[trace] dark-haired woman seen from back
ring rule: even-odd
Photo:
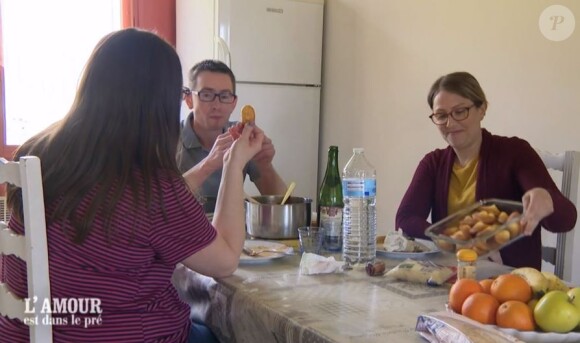
[[[477,80],[468,72],[456,72],[441,77],[433,84],[428,96],[428,103],[432,111],[430,118],[449,146],[444,149],[437,149],[427,154],[420,162],[399,207],[396,217],[396,226],[412,237],[425,238],[425,230],[430,224],[427,220],[430,213],[433,224],[458,210],[484,199],[494,198],[521,201],[524,205],[524,216],[521,222],[526,237],[504,248],[493,259],[515,267],[528,266],[541,269],[541,226],[552,232],[563,232],[571,230],[575,225],[577,214],[575,206],[561,193],[553,181],[539,156],[527,141],[516,137],[505,137],[494,135],[480,126],[489,104]]]
[[[47,225],[51,290],[53,298],[99,299],[101,313],[75,314],[79,318],[100,317],[100,322],[87,327],[70,322],[70,315],[53,315],[69,318],[67,325],[53,325],[54,342],[186,342],[190,333],[189,307],[179,299],[170,279],[176,264],[181,263],[198,272],[213,277],[229,276],[237,267],[245,237],[243,205],[242,171],[247,162],[262,148],[263,132],[247,125],[224,159],[224,168],[213,223],[209,222],[188,186],[196,182],[182,178],[175,161],[179,134],[182,75],[178,56],[171,46],[153,33],[134,29],[126,29],[109,34],[98,43],[86,65],[71,109],[63,119],[29,140],[17,150],[17,156],[37,155],[42,163]],[[13,256],[2,256],[3,280],[19,297],[28,297],[26,285],[26,263]],[[28,327],[21,322],[0,317],[0,342],[28,342]],[[9,194],[9,204],[13,211],[9,225],[15,231],[24,232],[19,190]]]

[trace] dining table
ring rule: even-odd
[[[388,276],[369,276],[362,267],[335,273],[306,275],[300,273],[301,254],[292,255],[260,260],[258,263],[242,261],[236,271],[229,277],[216,279],[196,273],[181,265],[176,268],[173,278],[173,282],[182,299],[191,305],[191,315],[194,320],[204,322],[216,335],[221,342],[278,342],[301,343],[354,342],[425,342],[415,329],[419,315],[445,310],[450,283],[436,286],[399,280]],[[477,278],[482,279],[508,272],[511,268],[481,258],[477,263]],[[446,266],[457,266],[455,255],[440,252],[419,257]],[[404,261],[400,256],[392,257],[387,254],[378,254],[376,259],[384,261],[387,271]],[[341,260],[340,254],[321,253],[325,256],[334,256],[336,260]]]

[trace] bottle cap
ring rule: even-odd
[[[476,261],[478,257],[477,252],[472,249],[461,249],[457,251],[456,256],[459,261],[467,262],[471,262]]]

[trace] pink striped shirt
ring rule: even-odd
[[[130,189],[125,191],[115,210],[111,226],[113,230],[111,242],[107,243],[103,230],[103,221],[100,217],[95,219],[91,233],[82,245],[73,244],[63,233],[63,228],[58,224],[50,224],[47,229],[48,235],[51,294],[53,298],[100,298],[102,324],[84,325],[85,318],[97,318],[98,314],[77,314],[82,320],[79,326],[73,323],[70,314],[53,316],[61,318],[61,322],[53,325],[54,342],[186,342],[189,331],[189,307],[180,300],[171,282],[171,276],[176,264],[210,244],[216,238],[216,232],[205,216],[202,208],[180,178],[170,179],[161,177],[160,181],[166,219],[158,205],[151,209],[140,209],[134,214],[131,209],[132,197]],[[2,256],[2,278],[19,297],[27,297],[26,266],[23,261],[13,256]],[[28,342],[28,328],[21,322],[0,316],[0,342]],[[24,227],[13,219],[9,224],[14,231],[22,232]],[[82,204],[87,205],[94,194],[89,193]],[[51,216],[51,206],[47,203],[47,217]],[[137,173],[136,178],[142,180],[141,175]],[[68,324],[61,324],[66,319]]]

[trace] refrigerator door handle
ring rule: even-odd
[[[227,64],[227,66],[231,68],[231,54],[228,46],[224,39],[218,36],[215,37],[215,42],[217,43],[218,53],[218,59],[221,59],[220,51],[221,53],[223,50],[224,57],[223,62]]]

